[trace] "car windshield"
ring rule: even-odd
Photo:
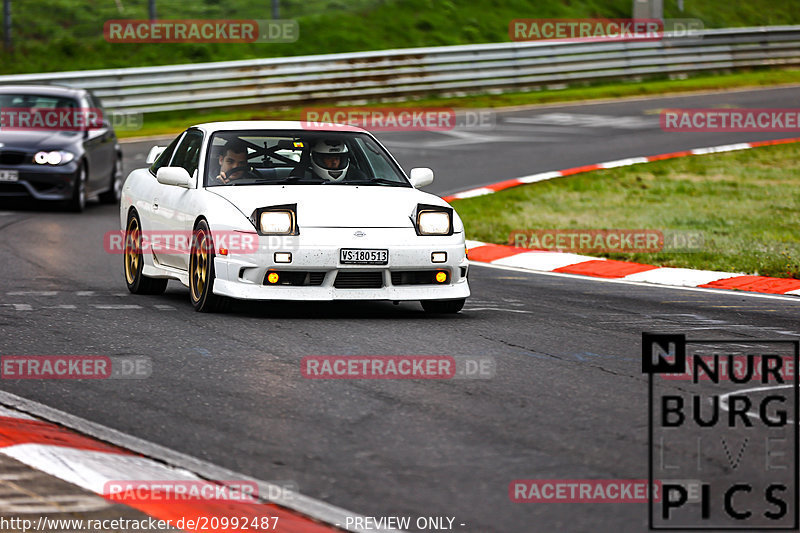
[[[263,131],[234,131],[218,132],[212,136],[206,167],[205,186],[261,185],[266,184],[305,184],[362,185],[412,187],[401,170],[384,149],[367,134],[347,132]]]
[[[51,95],[41,94],[2,93],[1,93],[0,94],[0,109],[15,108],[49,109],[62,108],[73,109],[79,106],[77,102],[74,98]]]
[[[7,93],[0,93],[0,113],[3,125],[10,130],[21,129],[74,131],[84,125],[77,116],[73,115],[73,111],[79,108],[79,104],[75,98],[45,94]]]

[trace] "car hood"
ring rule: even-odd
[[[53,149],[62,148],[73,144],[80,139],[83,134],[82,132],[68,131],[9,131],[0,131],[0,142],[5,149]]]
[[[228,200],[249,218],[256,208],[287,204],[298,204],[298,226],[303,227],[413,227],[411,217],[418,203],[448,207],[447,203],[437,196],[416,189],[386,186],[322,185],[273,185],[263,186],[212,187],[207,190]]]

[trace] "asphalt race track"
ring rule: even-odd
[[[124,285],[121,256],[104,252],[103,233],[119,229],[117,208],[93,204],[81,215],[50,211],[40,205],[0,205],[0,354],[146,356],[153,360],[153,376],[143,380],[4,380],[1,389],[128,434],[263,480],[295,482],[301,493],[367,516],[455,516],[454,530],[468,532],[586,531],[646,531],[647,504],[512,503],[508,485],[513,479],[647,478],[648,389],[641,363],[641,332],[669,332],[714,339],[800,339],[800,299],[707,290],[683,290],[476,266],[469,272],[473,295],[459,316],[426,317],[418,304],[362,303],[338,304],[237,304],[229,314],[209,315],[193,312],[186,288],[172,281],[165,296],[131,296]],[[430,190],[442,195],[521,175],[623,158],[731,143],[793,136],[785,133],[760,134],[664,133],[659,129],[657,109],[673,107],[797,107],[800,88],[775,89],[530,109],[500,113],[493,129],[439,133],[396,133],[379,135],[404,166],[431,166],[438,177]],[[300,374],[300,359],[309,355],[440,355],[493,357],[497,368],[491,380],[305,380]],[[124,144],[126,173],[141,165],[152,142]]]

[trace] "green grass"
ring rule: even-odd
[[[800,157],[800,144],[788,144],[728,153],[689,157],[592,172],[514,188],[491,195],[455,201],[455,206],[464,222],[469,239],[510,245],[509,236],[512,230],[563,228],[568,229],[642,229],[703,231],[705,243],[700,251],[691,253],[605,254],[599,256],[663,266],[715,270],[800,279],[800,209],[800,174],[796,171]]]
[[[700,76],[684,80],[633,82],[618,82],[601,85],[554,90],[509,93],[497,95],[478,95],[455,98],[427,98],[390,104],[397,107],[422,106],[464,108],[496,108],[598,99],[661,95],[671,93],[711,90],[721,90],[746,87],[773,86],[779,84],[800,84],[800,70],[763,70],[730,74]],[[142,129],[129,131],[118,129],[117,133],[120,138],[178,133],[190,125],[203,122],[231,120],[300,120],[303,107],[294,107],[277,109],[268,107],[248,107],[250,108],[210,109],[190,111],[153,113],[145,115]],[[376,103],[372,106],[387,107],[387,104]]]
[[[298,19],[301,39],[291,44],[182,43],[178,44],[113,44],[105,41],[102,32],[104,22],[110,19],[147,19],[147,0],[12,0],[14,51],[0,55],[0,73],[39,72],[172,64],[397,48],[509,41],[508,23],[517,18],[630,17],[632,0],[407,0],[281,0],[281,17]],[[717,0],[687,0],[685,12],[678,12],[676,0],[664,0],[664,13],[666,18],[698,18],[708,27],[750,26],[800,23],[800,13],[795,0],[728,0],[723,4]],[[156,0],[159,19],[219,18],[234,19],[270,19],[270,0]]]

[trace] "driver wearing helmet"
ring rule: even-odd
[[[233,180],[240,178],[245,169],[239,167],[247,167],[247,146],[241,140],[235,139],[231,139],[223,146],[219,156],[218,162],[220,166],[220,170],[215,179],[224,184],[228,184]],[[232,173],[230,171],[235,169],[239,169]]]
[[[328,181],[339,182],[345,178],[348,172],[349,162],[349,155],[347,146],[341,140],[321,139],[312,147],[311,158],[311,163],[313,171],[317,176]]]
[[[336,139],[321,139],[313,145],[311,152],[311,165],[314,175],[331,182],[342,182],[347,176],[351,179],[364,179],[365,177],[354,165],[350,165],[350,154],[347,146],[343,141]]]

